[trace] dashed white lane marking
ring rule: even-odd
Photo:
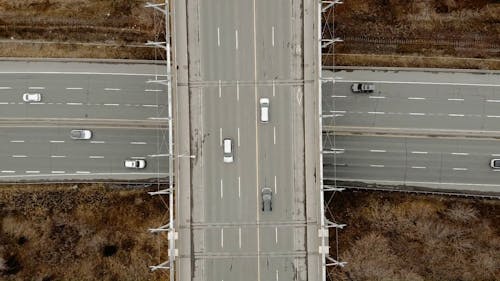
[[[83,88],[75,87],[70,87],[66,88],[66,90],[83,90]]]
[[[276,226],[275,229],[275,244],[278,244],[278,230]]]
[[[220,45],[220,29],[218,26],[217,31],[217,43],[219,47]]]
[[[223,198],[223,181],[221,178],[220,185],[220,197]]]
[[[106,142],[104,141],[92,141],[89,143],[96,144],[102,144]]]
[[[133,159],[146,159],[146,157],[140,156],[136,156],[132,157],[129,158]]]
[[[105,157],[103,156],[89,156],[89,158],[94,159],[101,159]]]
[[[224,230],[225,229],[221,228],[221,232],[220,236],[221,240],[221,248],[225,247],[224,246]]]
[[[60,140],[50,140],[50,143],[63,143],[66,141]]]
[[[162,90],[160,89],[146,89],[143,91],[148,92],[162,92]]]
[[[462,98],[449,98],[446,100],[451,101],[464,101],[464,99]]]
[[[383,96],[369,96],[370,99],[384,99],[387,97]]]
[[[235,48],[237,51],[239,46],[238,37],[238,31],[236,28],[235,33]]]
[[[274,48],[275,44],[275,28],[276,27],[272,26],[272,39],[271,37],[272,41],[272,45]]]
[[[13,89],[11,87],[0,87],[0,90],[4,90]]]
[[[384,112],[368,112],[368,114],[385,115],[384,114],[386,113]]]
[[[486,102],[495,103],[499,103],[500,101],[500,100],[486,100]]]
[[[52,155],[49,157],[54,158],[66,158],[66,156],[64,155]]]
[[[491,156],[496,157],[500,157],[500,154],[491,154]]]
[[[453,154],[451,155],[465,156],[469,155],[469,153],[464,153],[454,152],[450,154]]]
[[[488,118],[500,118],[500,116],[498,115],[487,115]]]
[[[274,191],[276,195],[277,193],[277,176],[274,176]]]
[[[76,171],[77,174],[90,174],[90,171]]]
[[[240,129],[238,126],[237,131],[237,142],[239,148],[240,146]]]
[[[222,81],[220,80],[218,80],[218,90],[219,98],[223,97],[222,96],[222,84],[221,86]]]
[[[463,117],[466,115],[462,114],[448,114],[448,116],[453,117]]]
[[[346,111],[330,111],[330,113],[346,113]]]
[[[130,144],[139,145],[144,145],[148,143],[144,142],[130,142]]]
[[[14,143],[23,143],[26,141],[22,140],[12,140],[9,142]]]
[[[145,104],[141,106],[146,107],[153,107],[157,108],[158,106],[159,105],[155,105]]]
[[[424,100],[427,98],[419,97],[408,97],[408,100]]]
[[[34,90],[41,90],[46,88],[44,87],[30,87],[27,89]]]
[[[220,142],[220,146],[222,146],[222,128],[220,128],[219,132]]]
[[[46,103],[44,102],[33,102],[28,104],[36,105],[39,104],[39,105],[43,105]]]
[[[345,152],[345,149],[337,148],[332,148],[330,151],[334,154],[340,154]]]
[[[330,97],[335,98],[346,98],[346,96],[344,95],[333,95]]]
[[[276,281],[279,281],[279,270],[276,270]]]
[[[412,154],[428,154],[428,152],[424,151],[411,151]]]
[[[83,105],[83,103],[77,103],[72,102],[68,103],[65,104],[69,105]]]
[[[241,177],[238,177],[238,197],[241,198]]]
[[[424,166],[413,166],[410,168],[415,169],[426,169],[426,167]]]
[[[370,165],[370,167],[382,168],[386,166],[383,165],[373,164],[374,165]]]
[[[119,91],[122,89],[118,88],[106,88],[103,90],[108,91]]]
[[[40,173],[40,171],[32,170],[28,171],[25,171],[25,173],[36,174]]]
[[[370,150],[370,152],[379,153],[384,153],[387,151],[385,150]]]
[[[453,170],[458,171],[466,171],[469,169],[465,168],[453,168]]]
[[[153,120],[169,120],[169,118],[167,117],[149,117],[146,119]]]
[[[6,105],[10,103],[7,102],[0,102],[0,105]]]
[[[276,128],[274,125],[273,130],[273,143],[276,144]]]
[[[240,226],[238,230],[238,234],[239,248],[243,247],[242,246],[242,239],[241,232],[241,228]]]
[[[26,158],[29,156],[25,155],[13,155],[10,157],[15,158]]]
[[[16,173],[16,171],[10,170],[3,170],[0,172],[5,173]]]
[[[51,171],[51,173],[56,174],[63,174],[66,172],[64,171]]]
[[[411,112],[413,113],[409,113],[409,115],[414,116],[424,116],[427,114],[425,113],[421,113]]]
[[[102,104],[105,106],[119,106],[119,104]]]

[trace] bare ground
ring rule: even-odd
[[[148,266],[166,260],[166,237],[153,235],[147,232],[148,227],[159,226],[164,223],[166,209],[161,201],[148,195],[144,189],[131,189],[115,188],[102,184],[93,185],[44,185],[22,186],[0,186],[0,280],[119,280],[169,280],[165,272],[150,273]]]
[[[330,280],[380,280],[471,281],[500,280],[500,201],[424,195],[410,195],[398,193],[370,192],[350,190],[335,194],[329,205],[336,221],[348,224],[344,230],[339,230],[339,249],[338,258],[349,263],[343,268],[336,268],[330,271]],[[334,231],[330,231],[330,244],[334,257],[337,257]]]

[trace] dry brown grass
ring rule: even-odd
[[[340,233],[339,257],[348,263],[344,269],[336,268],[330,273],[338,280],[421,280],[432,281],[461,280],[465,281],[488,280],[500,280],[500,201],[429,196],[347,191],[336,195],[331,207],[337,221],[348,224]]]
[[[70,189],[68,184],[55,186],[30,186],[26,188],[21,186],[1,186],[0,192],[0,280],[169,280],[164,272],[150,273],[148,267],[166,258],[166,237],[163,235],[155,237],[147,232],[148,227],[161,225],[166,210],[162,203],[149,196],[143,189],[138,190],[111,189],[103,185],[93,185]],[[109,248],[112,252],[104,253]]]

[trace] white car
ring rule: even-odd
[[[228,138],[225,138],[223,141],[223,162],[226,163],[231,163],[234,161],[233,152],[233,146],[232,139]]]
[[[28,102],[40,102],[41,100],[41,94],[39,93],[27,93],[23,94],[23,101]]]
[[[81,129],[77,129],[75,130],[71,130],[70,135],[71,138],[77,140],[87,140],[92,138],[92,132],[89,130]]]
[[[125,160],[124,164],[126,168],[142,169],[146,167],[146,161],[141,159],[128,159],[130,160]]]
[[[259,102],[260,104],[260,120],[262,123],[266,123],[269,122],[269,105],[270,103],[268,98],[260,98]]]
[[[494,169],[499,169],[500,167],[500,159],[492,159],[490,162],[490,167]]]

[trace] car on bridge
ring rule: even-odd
[[[72,139],[79,140],[87,140],[92,138],[92,133],[90,130],[80,129],[70,130],[70,136]]]
[[[27,93],[23,94],[23,101],[26,102],[40,102],[41,100],[41,94],[39,93]]]
[[[271,188],[267,187],[265,187],[261,190],[262,202],[262,211],[272,211],[272,192]]]
[[[146,161],[142,159],[128,159],[130,160],[125,160],[124,165],[126,168],[141,169],[145,168],[146,166]]]
[[[357,93],[373,93],[375,90],[375,85],[371,83],[353,83],[351,87],[352,92]]]

